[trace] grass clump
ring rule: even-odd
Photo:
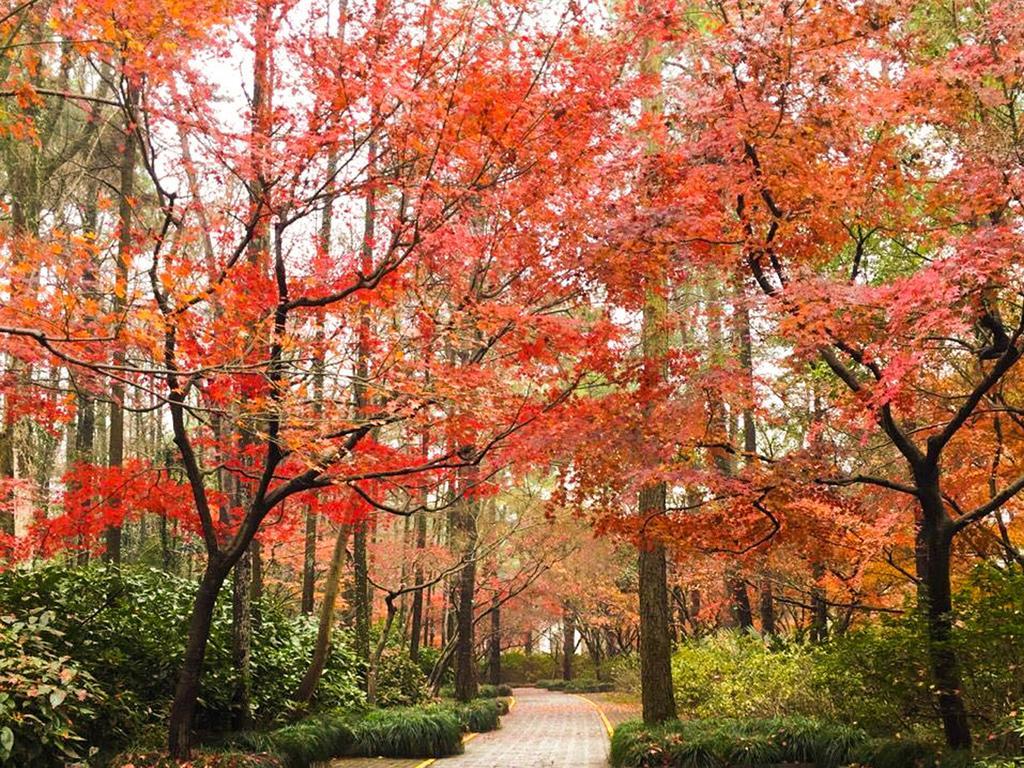
[[[414,757],[443,757],[459,754],[463,751],[462,742],[462,723],[458,715],[451,708],[438,706],[376,710],[352,723],[354,741],[347,754],[351,756]]]
[[[513,695],[513,691],[512,687],[506,684],[494,685],[489,684],[479,685],[477,698],[490,698],[509,697]]]
[[[502,704],[505,704],[505,712],[507,712],[507,703],[494,699],[476,699],[467,703],[456,704],[454,709],[465,731],[479,733],[487,732],[498,729],[502,712]]]
[[[356,715],[335,711],[316,715],[264,734],[249,734],[246,738],[248,744],[259,750],[265,750],[277,756],[286,768],[303,768],[344,755],[351,749],[355,742],[355,737],[352,722]]]
[[[839,724],[800,718],[780,718],[760,720],[720,719],[670,722],[652,728],[636,721],[617,727],[612,739],[611,762],[617,768],[756,768],[787,763],[811,764],[818,768],[837,768],[847,763],[868,739],[864,731]]]
[[[614,684],[609,681],[600,681],[592,679],[569,680],[561,690],[571,693],[588,693],[609,692],[614,690]]]
[[[569,681],[558,679],[543,679],[537,681],[535,685],[540,688],[555,691],[560,691],[564,690]]]

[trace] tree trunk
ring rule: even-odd
[[[305,704],[312,700],[329,655],[331,634],[333,627],[335,610],[346,553],[346,548],[350,527],[342,524],[337,534],[329,568],[324,586],[324,597],[320,612],[318,631],[311,663],[301,682],[295,697],[296,702]]]
[[[413,593],[412,597],[411,618],[410,657],[413,661],[417,661],[419,657],[423,624],[424,589],[416,589]],[[424,573],[421,559],[426,546],[427,528],[426,512],[419,512],[416,516],[416,563],[414,571],[414,584],[418,587],[422,586],[424,578]]]
[[[927,555],[923,558],[918,556],[918,578],[923,585],[928,636],[928,650],[931,672],[947,744],[951,749],[966,750],[971,748],[972,738],[966,710],[962,697],[962,685],[958,658],[952,642],[953,616],[951,574],[952,540],[955,533],[951,521],[946,513],[938,481],[938,467],[933,465],[917,469],[915,473],[922,511],[922,524],[919,529],[919,553],[922,548]],[[920,572],[921,565],[925,565],[925,573]]]
[[[307,615],[312,614],[314,607],[315,579],[317,534],[317,517],[312,508],[307,508],[305,519],[303,571],[301,603],[301,612]]]
[[[649,543],[639,551],[640,653],[642,710],[644,723],[655,724],[677,717],[671,674],[671,650],[665,545]],[[650,509],[660,504],[664,508],[664,486],[660,484],[641,491],[641,508]]]
[[[815,643],[824,643],[828,637],[828,610],[827,597],[824,587],[819,583],[824,575],[824,567],[820,565],[815,565],[813,573],[816,581],[811,590],[811,606],[812,610],[811,641]]]
[[[776,634],[776,620],[774,606],[774,598],[772,584],[770,578],[766,576],[762,578],[760,589],[759,602],[759,609],[761,625],[761,631],[763,635],[768,636]]]
[[[500,600],[496,594],[493,600],[490,621],[489,658],[488,663],[489,683],[496,686],[501,684],[501,634],[500,611]]]
[[[251,605],[252,589],[252,544],[236,562],[233,572],[232,609],[232,657],[236,677],[232,700],[232,725],[237,730],[243,730],[251,727],[251,669],[252,623]]]
[[[129,84],[127,91],[129,113],[124,126],[123,148],[120,166],[118,220],[119,233],[117,255],[115,261],[115,286],[112,309],[115,316],[123,313],[128,289],[128,252],[132,243],[132,199],[134,192],[136,134],[131,122],[138,99],[138,90]],[[108,466],[113,467],[122,467],[124,458],[124,403],[125,389],[123,384],[115,380],[111,388],[108,451]],[[120,522],[106,528],[104,560],[119,566],[122,556],[122,527]],[[122,343],[116,342],[113,350],[112,363],[116,368],[125,364],[125,352]]]
[[[730,576],[728,585],[731,596],[731,612],[734,625],[742,631],[747,632],[753,629],[753,614],[746,583],[742,578],[735,576]]]
[[[563,622],[562,671],[562,679],[568,681],[573,679],[573,660],[576,643],[576,635],[575,630],[574,615],[568,607],[563,607]]]
[[[370,659],[370,598],[368,576],[367,547],[367,523],[365,519],[356,522],[353,527],[353,550],[354,578],[353,589],[354,637],[357,656],[364,665],[364,669],[368,667]]]
[[[218,594],[229,571],[223,564],[210,562],[207,566],[197,592],[188,630],[186,649],[181,671],[177,683],[169,720],[169,751],[171,758],[186,759],[190,757],[192,723],[199,691],[200,676],[211,627],[213,613]]]
[[[462,547],[463,566],[459,572],[457,587],[456,656],[455,694],[458,701],[468,701],[476,697],[478,691],[475,658],[474,615],[474,601],[476,566],[477,520],[476,499],[472,496],[477,476],[477,468],[473,466],[462,470],[464,481],[461,485],[463,497],[458,506],[457,527]]]

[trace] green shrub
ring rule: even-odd
[[[95,720],[104,728],[95,740],[89,735],[87,741],[113,750],[130,741],[137,743],[139,731],[148,723],[163,723],[183,657],[186,632],[196,588],[195,583],[155,569],[130,567],[109,568],[97,563],[82,567],[53,562],[39,567],[19,567],[0,573],[0,606],[21,620],[43,609],[53,610],[54,652],[70,659],[69,665],[90,674],[107,693],[92,703],[101,708]],[[265,599],[255,606],[261,617],[254,629],[252,654],[253,712],[262,723],[289,716],[292,696],[310,660],[317,630],[315,618],[290,616],[279,606]],[[205,659],[197,719],[201,729],[216,729],[229,725],[236,674],[231,653],[230,589],[217,604]],[[337,632],[316,698],[321,705],[350,706],[363,702],[358,679],[359,666],[345,632]]]
[[[809,679],[813,650],[798,643],[776,648],[758,635],[729,631],[681,644],[672,659],[674,690],[680,713],[689,717],[704,718],[727,717],[739,718],[784,716],[788,715],[829,716],[828,699],[822,696]]]
[[[512,687],[506,684],[496,685],[484,684],[479,686],[477,698],[489,698],[508,697],[513,695]]]
[[[638,654],[622,654],[612,659],[608,665],[608,677],[612,681],[615,690],[640,694],[640,666]]]
[[[575,679],[565,683],[561,690],[571,693],[585,693],[608,692],[614,690],[614,684],[609,681],[600,681],[592,679]]]
[[[419,656],[416,662],[425,678],[429,677],[442,655],[441,649],[428,646],[419,648]],[[441,678],[441,682],[445,684],[453,682],[455,669],[453,664],[447,664]]]
[[[379,710],[372,711],[352,723],[354,743],[348,753],[353,756],[418,757],[443,757],[461,753],[463,749],[461,740],[462,724],[453,709],[438,706],[419,708]]]
[[[520,651],[509,651],[501,654],[501,678],[503,682],[513,684],[533,683],[542,679],[552,679],[558,674],[559,670],[556,660],[549,654],[534,653],[528,655]]]
[[[564,690],[569,681],[559,679],[543,679],[537,681],[535,686],[547,690],[558,691]]]
[[[499,727],[502,706],[494,699],[475,699],[469,702],[455,705],[455,711],[465,731],[480,733],[492,731]]]
[[[427,679],[418,665],[410,659],[407,653],[398,649],[389,648],[384,651],[379,663],[377,682],[377,704],[383,707],[415,705],[429,698]]]
[[[312,765],[345,755],[353,748],[355,741],[353,721],[356,716],[339,711],[333,711],[312,716],[270,732],[253,732],[240,735],[233,740],[233,744],[247,747],[255,751],[267,752],[277,757],[285,768],[307,768]]]
[[[187,765],[191,768],[284,768],[284,764],[275,756],[268,754],[257,754],[232,750],[218,751],[194,750],[193,755]],[[180,768],[180,761],[169,758],[166,753],[158,751],[133,751],[118,754],[106,764],[110,768],[174,768]]]
[[[648,727],[638,722],[627,723],[616,729],[612,738],[611,765],[621,768],[754,768],[786,763],[809,763],[819,768],[837,768],[847,762],[867,739],[863,731],[845,726],[799,718],[753,720],[719,719],[669,722],[655,727]]]
[[[33,610],[20,619],[8,615],[0,616],[0,764],[19,766],[59,766],[88,757],[90,750],[87,735],[90,729],[99,729],[98,713],[106,698],[96,681],[73,661],[60,653],[61,633],[53,627],[54,612]]]

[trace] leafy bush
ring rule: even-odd
[[[568,683],[569,682],[561,679],[542,679],[535,683],[536,687],[548,690],[557,691],[563,691]]]
[[[622,654],[612,659],[608,665],[608,676],[612,682],[615,690],[640,694],[640,663],[638,654]]]
[[[501,654],[501,680],[506,683],[514,684],[533,683],[541,679],[550,679],[555,677],[559,672],[558,664],[551,654],[526,654],[520,651],[509,651]]]
[[[377,704],[382,707],[399,706],[410,706],[424,701],[430,697],[427,679],[418,665],[409,658],[408,654],[397,649],[388,648],[382,654],[377,674]]]
[[[347,754],[353,747],[355,740],[352,716],[339,710],[315,715],[267,733],[254,732],[243,735],[234,740],[234,744],[248,747],[253,750],[268,752],[278,758],[284,768],[303,768]]]
[[[30,611],[21,619],[10,616],[0,616],[0,763],[18,766],[61,766],[88,756],[88,730],[97,725],[98,710],[105,704],[105,696],[94,679],[74,662],[60,653],[61,634],[53,625],[53,611]]]
[[[496,699],[475,699],[467,703],[455,704],[455,711],[465,731],[479,733],[488,732],[498,728],[502,711],[502,707]]]
[[[442,655],[441,649],[427,646],[419,648],[419,655],[417,663],[425,678],[429,677]],[[441,682],[446,684],[452,682],[454,678],[454,665],[447,664],[441,678]]]
[[[479,686],[477,698],[489,698],[508,697],[513,695],[513,691],[510,685],[502,684],[497,686],[486,684]]]
[[[837,768],[845,763],[867,738],[863,730],[801,718],[755,720],[719,719],[670,722],[650,728],[639,722],[630,722],[618,727],[612,736],[611,763],[618,768],[752,768],[785,763],[811,763],[817,768]]]
[[[83,567],[54,563],[40,567],[11,569],[0,574],[0,606],[23,621],[43,609],[53,610],[51,646],[55,655],[68,657],[68,667],[88,673],[107,694],[89,702],[99,709],[95,719],[104,729],[94,740],[86,728],[77,730],[90,743],[112,748],[138,739],[138,732],[146,723],[163,723],[183,656],[186,632],[196,585],[192,582],[155,569],[123,567],[118,570],[95,564]],[[268,601],[261,601],[253,638],[253,703],[255,715],[265,723],[290,713],[290,699],[310,659],[316,634],[316,622],[308,617],[292,617]],[[231,655],[230,593],[216,607],[204,667],[199,712],[200,726],[207,728],[225,726],[229,719],[236,674]],[[345,633],[338,632],[318,692],[318,702],[350,707],[363,701],[358,679],[358,665]]]
[[[607,692],[614,690],[614,684],[609,681],[600,681],[593,679],[574,679],[565,683],[561,690],[570,693],[584,693]]]
[[[352,723],[354,742],[348,753],[353,756],[416,757],[443,757],[461,753],[463,749],[461,737],[462,725],[456,713],[450,708],[438,706],[419,708],[379,710],[372,711]]]
[[[231,750],[214,752],[203,750],[194,751],[188,765],[192,768],[284,768],[284,764],[275,756],[268,754],[257,754]],[[108,768],[180,768],[180,761],[172,759],[162,752],[131,751],[120,754],[107,763]]]
[[[676,700],[681,713],[698,718],[728,717],[739,718],[802,715],[829,715],[827,706],[823,709],[823,694],[809,681],[809,671],[812,667],[813,649],[798,643],[776,648],[758,635],[729,631],[682,644],[672,658],[673,677]]]

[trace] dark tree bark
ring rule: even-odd
[[[762,634],[768,636],[776,634],[776,621],[773,589],[771,581],[769,577],[765,576],[762,580],[759,592],[759,610]]]
[[[137,88],[128,85],[128,110],[123,132],[123,147],[119,171],[118,246],[115,262],[116,282],[112,308],[115,315],[123,314],[128,290],[128,252],[132,244],[132,198],[134,194],[136,153],[136,134],[132,123],[138,98]],[[113,467],[122,467],[124,459],[124,385],[114,379],[111,389],[108,447],[108,466]],[[122,558],[122,526],[118,524],[107,527],[104,534],[105,542],[104,560],[118,566]],[[115,343],[112,359],[113,366],[123,366],[125,362],[125,351],[121,343]]]
[[[178,679],[169,719],[169,750],[171,755],[187,755],[190,749],[192,723],[199,691],[200,677],[211,626],[213,612],[218,594],[229,572],[230,564],[219,558],[209,560],[198,589],[189,626],[184,660]]]
[[[302,592],[301,599],[301,612],[308,615],[312,613],[314,608],[316,557],[317,531],[317,515],[312,509],[307,509],[305,519],[303,570]]]
[[[232,657],[236,678],[232,700],[233,707],[232,716],[233,727],[239,731],[251,727],[251,691],[252,687],[251,670],[252,624],[251,600],[252,596],[252,545],[243,554],[235,566],[233,573],[232,608]]]
[[[412,596],[411,617],[410,658],[415,661],[419,658],[421,642],[421,636],[425,634],[423,623],[424,589],[416,589]],[[416,563],[414,571],[414,583],[417,587],[423,585],[424,575],[423,566],[421,560],[423,552],[426,546],[427,530],[426,514],[421,511],[416,516]]]
[[[324,585],[324,597],[321,607],[317,636],[311,663],[301,682],[295,697],[296,702],[307,704],[312,700],[329,655],[331,637],[334,621],[336,603],[340,587],[342,573],[346,557],[346,549],[350,526],[342,525],[337,535],[327,576]]]
[[[828,609],[827,596],[824,588],[819,581],[824,575],[824,567],[820,565],[815,565],[813,572],[816,581],[811,589],[811,601],[812,617],[810,638],[813,643],[824,643],[828,638]]]
[[[455,687],[456,700],[469,701],[477,695],[478,685],[475,660],[474,613],[474,599],[476,571],[477,517],[477,501],[470,491],[476,483],[478,469],[475,465],[459,471],[465,480],[461,485],[462,498],[458,505],[456,520],[458,536],[464,564],[458,574],[457,589],[456,644],[455,659],[456,664]]]
[[[962,685],[959,661],[952,643],[953,619],[951,568],[953,538],[957,530],[946,512],[939,484],[939,471],[937,463],[926,462],[914,473],[924,520],[918,530],[919,547],[928,554],[925,558],[918,558],[918,580],[925,586],[924,607],[927,616],[929,661],[940,713],[948,745],[954,749],[970,749],[972,744],[970,727],[962,695]],[[923,564],[924,572],[919,572]]]
[[[754,625],[752,609],[746,582],[742,578],[735,576],[730,576],[728,582],[731,600],[731,615],[734,626],[746,632],[752,630]]]
[[[488,677],[490,684],[496,686],[501,684],[501,614],[499,597],[495,594],[492,604],[490,620],[490,629],[488,663]]]
[[[562,678],[567,681],[573,679],[573,665],[576,643],[575,620],[574,614],[569,607],[564,606],[562,622],[563,632],[562,657]]]
[[[671,673],[671,650],[665,545],[650,543],[639,551],[640,644],[641,688],[643,719],[646,724],[656,724],[677,717]],[[641,510],[648,512],[665,504],[665,488],[660,484],[641,491]]]

